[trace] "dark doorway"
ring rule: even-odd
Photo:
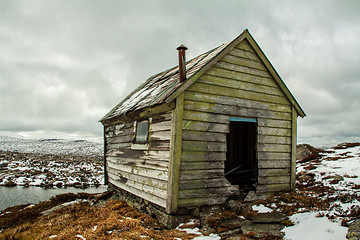
[[[256,132],[257,126],[256,119],[230,118],[230,130],[227,136],[227,158],[225,162],[225,176],[228,181],[233,185],[238,185],[241,187],[255,186],[253,185],[257,183],[257,169],[256,146],[257,139]]]

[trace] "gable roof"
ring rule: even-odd
[[[306,115],[281,78],[247,29],[245,31],[232,41],[226,44],[221,45],[186,62],[186,80],[180,84],[179,77],[179,70],[178,66],[172,68],[154,75],[149,78],[109,112],[100,120],[101,122],[106,120],[115,118],[121,115],[155,105],[164,103],[168,103],[174,100],[180,93],[184,91],[202,75],[227,54],[238,44],[245,39],[248,41],[267,68],[281,89],[295,108],[299,115],[299,116],[303,117]]]

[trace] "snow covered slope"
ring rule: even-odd
[[[8,151],[25,153],[48,154],[53,154],[72,155],[79,156],[90,157],[102,156],[103,152],[103,143],[99,142],[92,142],[84,140],[53,139],[30,139],[14,137],[6,136],[0,136],[0,151]]]

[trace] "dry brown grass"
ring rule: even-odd
[[[183,239],[192,239],[195,235],[176,230],[165,230],[153,219],[149,215],[139,212],[134,208],[121,201],[111,201],[102,207],[91,206],[88,202],[80,202],[63,208],[47,216],[39,216],[35,222],[29,221],[14,227],[8,227],[0,233],[0,239],[51,239],[59,240],[72,239],[82,239],[75,236],[80,235],[87,239],[173,239],[176,237]]]

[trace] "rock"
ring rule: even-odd
[[[285,215],[281,213],[277,212],[272,212],[270,213],[259,213],[255,216],[252,218],[252,222],[255,223],[279,223],[284,220],[288,219],[289,218]]]
[[[360,240],[360,219],[359,219],[355,221],[349,225],[348,230],[346,237],[347,239],[354,240]]]
[[[296,150],[296,157],[297,161],[299,161],[303,159],[309,155],[312,154],[317,153],[321,151],[321,149],[318,149],[308,144],[298,144]]]
[[[238,228],[239,228],[245,224],[249,224],[250,221],[249,220],[245,220],[245,218],[236,218],[234,219],[229,219],[225,220],[220,223],[220,227],[225,228],[233,229]]]
[[[280,224],[265,224],[255,223],[252,223],[248,224],[244,224],[241,228],[242,231],[245,236],[252,236],[256,238],[263,239],[265,238],[270,239],[269,236],[274,236],[274,239],[279,238],[283,239],[284,233],[280,231],[284,228],[284,226]]]
[[[229,200],[226,204],[226,209],[228,209],[228,210],[233,212],[240,213],[247,207],[247,204],[243,203],[242,201],[236,200]]]
[[[244,202],[251,202],[259,200],[265,200],[268,196],[269,198],[269,195],[265,193],[257,193],[254,191],[250,191],[247,195],[244,200]]]
[[[239,228],[235,228],[237,229],[232,229],[228,231],[220,233],[219,236],[220,234],[221,239],[229,239],[229,237],[236,235],[238,235],[242,233],[242,230]]]
[[[345,179],[341,176],[339,175],[335,175],[337,176],[334,176],[333,180],[330,181],[330,184],[335,184],[339,183],[339,182],[344,180]]]
[[[74,204],[79,202],[76,199],[75,201],[67,202],[53,207],[49,209],[42,212],[40,213],[44,216],[47,216],[54,212],[63,208],[67,206],[73,205]]]

